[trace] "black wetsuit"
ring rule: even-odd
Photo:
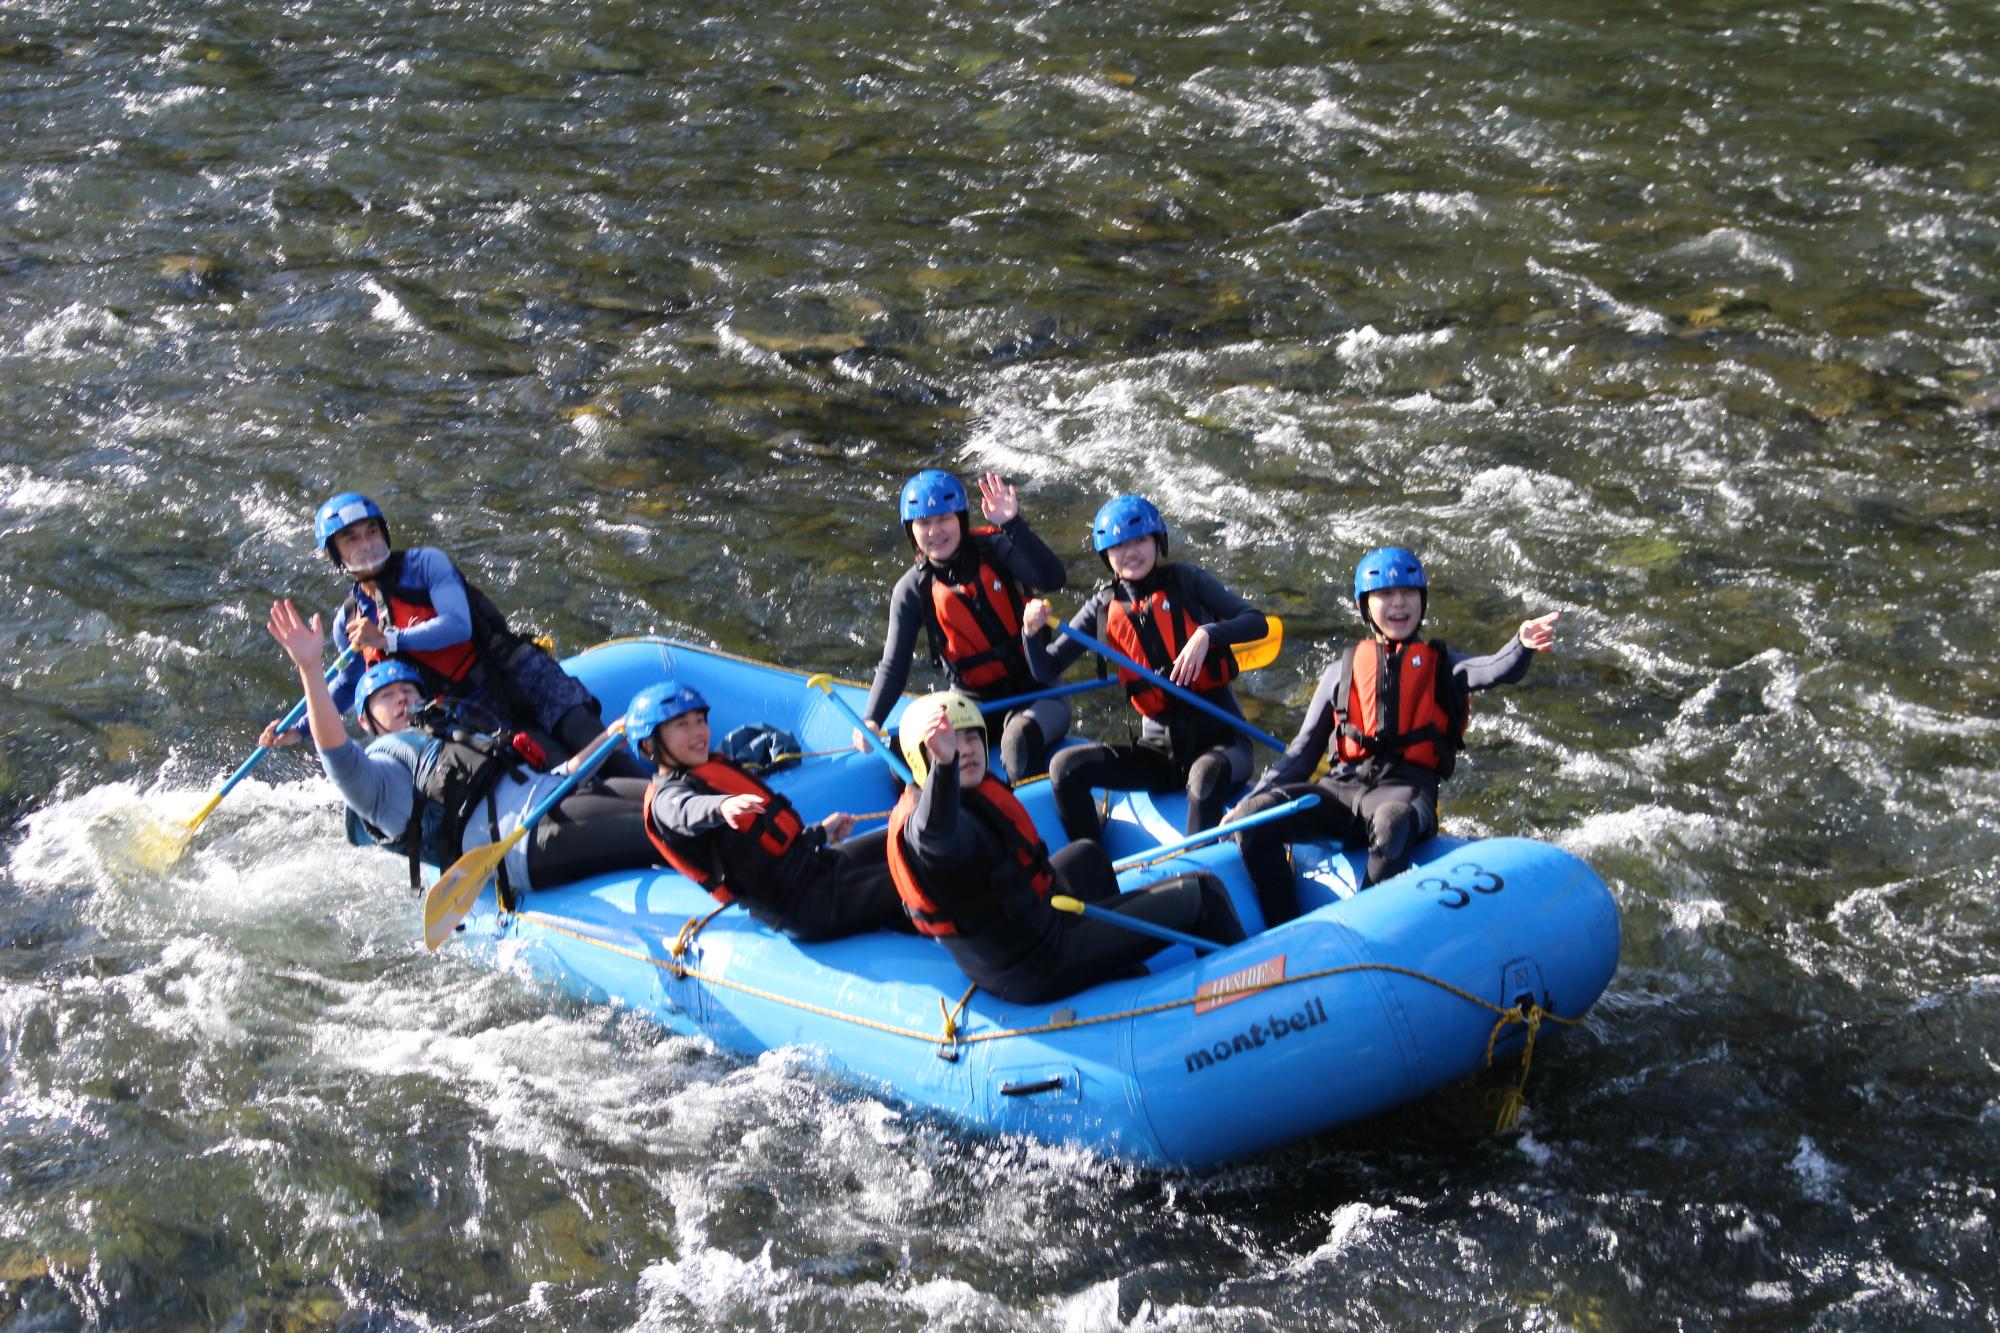
[[[1158,939],[1107,922],[1057,911],[1035,893],[997,829],[965,807],[955,764],[933,764],[901,835],[905,854],[958,933],[939,937],[970,980],[1010,1003],[1037,1003],[1058,999],[1107,980],[1141,974],[1143,961],[1165,947]],[[1059,892],[1128,915],[1228,944],[1243,939],[1243,931],[1219,881],[1208,875],[1186,875],[1120,894],[1109,859],[1096,841],[1072,842],[1049,858]]]

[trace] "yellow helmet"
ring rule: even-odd
[[[899,747],[917,785],[921,786],[927,779],[930,757],[922,736],[931,728],[933,718],[942,712],[954,730],[977,729],[985,741],[987,731],[985,720],[975,701],[963,693],[954,690],[935,693],[921,697],[906,708],[899,725]]]

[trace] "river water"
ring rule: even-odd
[[[2000,1321],[1995,1189],[2000,1186],[2000,521],[2000,14],[1976,3],[1068,3],[711,5],[0,0],[0,1159],[0,1328],[1973,1328]],[[1451,832],[1543,837],[1591,860],[1623,910],[1622,969],[1586,1028],[1538,1049],[1521,1130],[1494,1136],[1486,1082],[1227,1170],[1179,1176],[962,1132],[815,1074],[800,1051],[749,1062],[421,945],[393,860],[344,847],[330,790],[292,753],[231,795],[171,874],[134,874],[119,851],[139,812],[184,819],[286,702],[289,678],[260,621],[276,595],[329,605],[337,591],[307,532],[318,499],[353,486],[380,499],[401,542],[441,544],[507,608],[570,651],[615,634],[658,631],[797,666],[865,676],[899,568],[894,488],[924,466],[1006,471],[1082,586],[1088,516],[1112,492],[1143,489],[1167,511],[1176,547],[1288,622],[1286,655],[1243,683],[1253,721],[1285,734],[1355,623],[1342,591],[1363,549],[1408,543],[1431,565],[1431,632],[1483,652],[1532,611],[1563,610],[1559,653],[1483,703],[1444,814]]]

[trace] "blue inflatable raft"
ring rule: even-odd
[[[1581,860],[1546,844],[1508,837],[1470,842],[1440,837],[1427,842],[1406,874],[1359,895],[1357,859],[1332,848],[1296,847],[1305,915],[1267,932],[1234,845],[1226,840],[1126,874],[1125,887],[1203,867],[1223,877],[1251,939],[1199,957],[1183,945],[1165,947],[1143,978],[1107,983],[1054,1004],[1020,1007],[973,990],[936,941],[887,932],[805,947],[767,930],[668,871],[626,873],[530,894],[513,914],[501,913],[487,889],[457,939],[495,955],[502,948],[586,999],[628,1006],[738,1053],[805,1047],[832,1074],[987,1130],[1082,1146],[1141,1163],[1194,1168],[1239,1158],[1411,1101],[1495,1063],[1516,1063],[1535,1023],[1581,1017],[1612,978],[1619,947],[1618,911],[1602,881]],[[879,755],[847,751],[853,724],[802,674],[678,643],[645,638],[602,645],[568,662],[615,717],[638,689],[671,674],[709,699],[714,735],[759,722],[791,731],[811,757],[770,780],[811,820],[831,811],[887,812],[897,789]],[[1179,837],[1180,798],[1123,796],[1112,805],[1105,841],[1118,858]],[[1052,846],[1064,839],[1045,781],[1018,790]],[[857,711],[866,691],[835,685]]]

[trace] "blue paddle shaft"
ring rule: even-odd
[[[271,752],[271,748],[259,745],[246,759],[216,793],[218,798],[225,795],[243,780]],[[282,733],[295,727],[305,714],[309,702],[303,696],[278,724],[274,733]],[[325,680],[330,685],[350,660],[354,651],[351,647],[342,652],[325,674]]]
[[[1287,748],[1286,744],[1238,716],[1185,689],[1068,623],[1060,623],[1057,627],[1060,633],[1074,639],[1085,647],[1168,692],[1178,699],[1211,715],[1253,739],[1281,752]]]
[[[1276,820],[1317,804],[1321,798],[1315,793],[1307,793],[1284,803],[1232,822],[1193,834],[1123,858],[1113,864],[1114,872],[1120,872],[1140,864],[1152,862],[1191,848],[1232,836],[1245,829]]]
[[[569,776],[532,808],[517,827],[523,831],[541,819],[582,782],[592,775],[606,760],[618,744],[622,743],[622,733],[615,731],[602,738],[598,744]]]
[[[850,720],[895,774],[907,785],[913,786],[917,785],[910,770],[889,748],[885,741],[875,733],[837,693],[838,686],[829,679],[824,686],[825,693],[834,706]]]
[[[987,714],[1050,698],[1061,697],[1103,687],[1112,683],[1110,678],[1074,682],[979,704],[981,714]]]

